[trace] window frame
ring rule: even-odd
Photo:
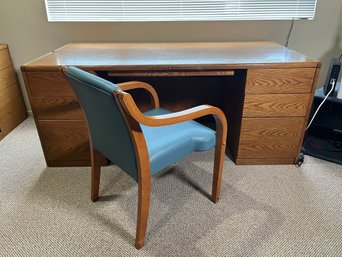
[[[309,4],[314,6],[310,10],[311,16],[307,17],[302,17],[299,15],[295,16],[293,15],[287,16],[283,13],[278,17],[275,15],[263,15],[259,12],[255,12],[249,16],[238,14],[233,18],[229,18],[229,14],[225,19],[223,16],[209,19],[207,14],[202,17],[198,16],[192,18],[190,13],[185,18],[184,16],[176,18],[176,15],[171,18],[166,16],[162,17],[147,16],[143,17],[138,15],[130,18],[117,16],[116,18],[99,18],[99,14],[95,20],[90,17],[87,18],[67,17],[68,10],[63,11],[65,18],[54,18],[50,11],[50,10],[54,9],[49,7],[49,3],[64,2],[64,9],[65,7],[65,2],[76,3],[96,2],[96,0],[44,0],[47,16],[49,22],[167,22],[188,21],[192,22],[211,21],[235,21],[278,20],[313,20],[315,17],[318,0],[279,0],[281,1],[273,0],[258,0],[260,3],[249,3],[249,9],[248,8],[232,9],[232,12],[240,13],[249,11],[255,8],[257,4],[261,4],[267,1],[269,5],[265,5],[264,12],[267,12],[267,6],[269,8],[272,4],[276,6],[277,4],[281,6],[295,6],[294,2],[297,2],[297,6],[301,2],[315,2]],[[114,3],[118,4],[121,3],[122,10],[117,12],[124,16],[125,11],[122,5],[125,1],[127,2],[126,9],[129,3],[139,2],[140,1],[124,0],[102,0],[102,3]],[[241,5],[243,1],[246,4],[254,1],[242,0],[217,0],[214,2],[220,2]],[[213,3],[213,1],[193,0],[189,2],[197,2],[205,4],[206,3]],[[141,3],[153,2],[150,0],[142,0],[140,4],[136,4],[136,8],[143,5]],[[177,0],[163,0],[157,2],[168,2],[177,3]],[[77,12],[75,7],[70,7],[68,11],[73,10],[74,13],[78,13]],[[133,6],[130,14],[138,12]],[[179,4],[183,3],[184,0],[178,0]],[[98,13],[106,13],[103,10]],[[112,9],[107,12],[113,12]],[[281,9],[273,9],[278,11]],[[293,2],[292,5],[288,3]],[[64,16],[62,14],[58,17]],[[58,12],[58,9],[54,10]],[[88,8],[84,6],[83,8]]]

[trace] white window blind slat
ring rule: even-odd
[[[128,0],[45,0],[46,8],[49,21],[118,21],[188,21],[219,20],[276,20],[299,19],[313,19],[317,0],[235,0],[158,0],[142,0],[140,1]]]

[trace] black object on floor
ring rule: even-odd
[[[304,138],[302,150],[304,154],[337,163],[342,165],[342,99],[336,98],[336,92],[339,88],[337,86],[333,95],[328,97],[325,103],[323,104],[311,126],[306,133]],[[311,117],[319,105],[325,97],[322,88],[316,90],[311,112]]]

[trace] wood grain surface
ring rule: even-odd
[[[243,117],[260,117],[293,116],[305,116],[309,107],[310,94],[264,94],[262,95],[246,95],[244,103]]]
[[[1,44],[0,47],[0,140],[27,118],[27,113],[20,87],[17,81],[16,75],[14,70],[12,64],[9,51],[7,45]]]
[[[35,110],[36,115],[39,120],[84,120],[84,116],[81,108],[76,98],[74,97],[36,97],[31,99],[31,107]]]
[[[73,96],[71,97],[76,97],[72,89],[66,80],[62,72],[60,70],[55,72],[30,72],[26,73],[29,85],[29,89],[32,97],[53,97],[57,96],[68,97]]]
[[[0,50],[6,49],[7,47],[7,45],[5,44],[0,44]]]
[[[302,146],[306,129],[306,127],[309,121],[310,114],[312,103],[314,99],[315,92],[319,77],[320,72],[320,68],[319,66],[316,70],[316,71],[313,82],[308,105],[311,108],[308,108],[305,117],[304,126],[301,133],[301,137],[298,145],[297,146],[297,150],[295,156],[295,163],[297,163],[299,158],[300,153],[302,150]]]
[[[238,158],[279,158],[287,158],[292,157],[294,160],[294,154],[297,146],[300,140],[301,134],[304,124],[304,118],[302,117],[289,118],[285,117],[279,118],[243,118],[241,128],[240,140],[239,145]]]
[[[15,84],[9,87],[8,87],[0,92],[0,140],[4,137],[24,120],[27,118],[26,108],[23,101],[21,91],[18,85]]]
[[[292,140],[275,139],[267,138],[264,141],[256,140],[240,141],[238,156],[240,158],[266,158],[264,159],[271,158],[294,158],[297,147],[300,138],[295,138]]]
[[[12,65],[9,53],[7,48],[2,48],[4,49],[0,50],[0,70],[4,69],[8,67],[12,67]]]
[[[89,143],[88,136],[87,126],[85,121],[50,121],[39,121],[41,142],[44,146],[46,158],[50,161],[51,160],[80,161],[87,161],[90,166],[90,147]]]
[[[6,88],[16,83],[17,81],[15,73],[12,67],[9,67],[2,70],[0,70],[0,91],[1,91]]]
[[[247,78],[246,91],[247,94],[255,94],[278,93],[310,93],[316,69],[314,68],[300,68],[298,69],[252,69],[248,70]]]
[[[282,117],[280,118],[243,118],[242,121],[240,139],[242,141],[253,140],[257,140],[262,141],[268,138],[271,139],[278,139],[291,140],[295,138],[299,139],[300,134],[301,136],[301,131],[304,125],[304,117]]]

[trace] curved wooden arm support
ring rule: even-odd
[[[159,108],[159,100],[158,95],[154,88],[149,84],[144,82],[136,81],[132,81],[128,82],[120,83],[116,84],[118,86],[124,91],[126,91],[139,88],[144,89],[149,92],[152,104],[154,105],[154,108]]]
[[[163,115],[149,116],[144,115],[138,108],[135,103],[130,94],[122,91],[116,91],[115,95],[121,104],[122,108],[124,108],[126,112],[138,122],[144,125],[149,126],[163,126],[175,124],[182,122],[191,120],[208,115],[213,115],[216,121],[218,130],[222,129],[225,135],[227,132],[227,123],[226,118],[223,112],[218,108],[213,106],[207,105],[202,105],[195,107],[182,111],[177,112]]]

